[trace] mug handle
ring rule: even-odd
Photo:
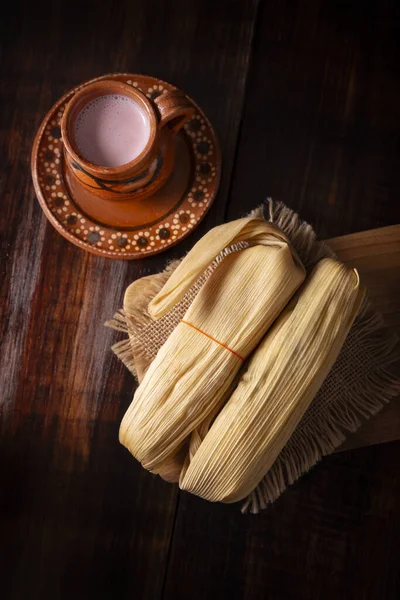
[[[176,134],[181,128],[194,114],[195,110],[192,104],[183,92],[179,90],[174,90],[162,94],[153,100],[154,103],[157,107],[160,119],[159,122],[159,126],[162,127],[166,125],[170,128],[173,134]]]

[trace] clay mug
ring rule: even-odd
[[[74,95],[66,107],[61,122],[61,129],[66,165],[83,186],[95,194],[111,200],[128,199],[141,200],[150,196],[166,182],[174,166],[174,136],[194,113],[194,109],[184,93],[178,90],[170,91],[162,94],[151,101],[141,91],[128,84],[112,80],[103,80],[86,85]],[[106,95],[124,96],[136,103],[148,121],[148,138],[144,148],[133,160],[120,166],[103,166],[87,161],[79,150],[75,136],[75,123],[80,113],[91,101]]]

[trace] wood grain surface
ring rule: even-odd
[[[118,443],[118,425],[135,389],[133,379],[108,349],[119,336],[101,325],[121,305],[124,289],[134,279],[159,270],[170,257],[181,256],[209,227],[248,212],[270,194],[285,201],[311,222],[325,238],[399,223],[400,117],[399,59],[400,11],[396,0],[373,1],[197,0],[168,3],[160,0],[103,3],[62,1],[11,2],[1,22],[1,194],[0,329],[1,432],[0,436],[1,596],[7,599],[186,599],[393,599],[399,597],[400,508],[399,441],[348,451],[329,457],[259,517],[242,516],[237,506],[212,505],[178,490],[141,469]],[[85,79],[115,71],[150,73],[185,89],[207,113],[219,134],[223,158],[223,178],[219,195],[206,219],[190,238],[167,254],[137,262],[111,261],[86,254],[66,241],[48,224],[34,196],[28,165],[33,138],[45,113],[64,92]],[[398,304],[386,311],[398,316]]]
[[[342,261],[358,269],[361,278],[368,291],[368,297],[376,311],[383,316],[386,326],[400,337],[400,224],[329,239],[328,243]],[[349,437],[339,449],[342,450],[391,441],[400,440],[400,399],[395,399],[372,419],[363,424],[357,432]],[[392,366],[398,371],[400,364]]]

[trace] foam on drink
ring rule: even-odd
[[[150,132],[149,119],[140,106],[133,100],[126,96],[115,94],[108,94],[94,99],[85,106],[76,119],[74,134],[79,153],[88,161],[100,166],[111,167],[117,167],[128,163],[137,157],[143,151],[149,138]]]

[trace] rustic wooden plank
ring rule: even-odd
[[[358,269],[361,278],[367,289],[368,297],[374,307],[384,318],[386,325],[400,335],[400,224],[388,227],[370,230],[329,239],[327,243],[345,263]]]
[[[398,469],[400,457],[400,443],[391,443],[332,455],[300,480],[275,503],[258,516],[241,514],[239,505],[212,504],[187,493],[181,492],[165,595],[164,599],[183,600],[189,597],[198,600],[213,598],[228,598],[234,600],[279,600],[283,599],[312,600],[347,598],[392,600],[398,597],[398,568],[397,559],[399,548],[400,479]]]
[[[271,0],[262,4],[249,80],[232,192],[228,214],[229,219],[235,218],[261,203],[268,195],[283,201],[313,225],[321,239],[400,223],[400,194],[398,138],[400,129],[400,83],[396,72],[400,54],[398,39],[400,26],[399,5],[393,0],[383,2],[356,0],[339,4],[333,0],[310,0],[306,3]]]
[[[382,314],[386,325],[400,336],[400,225],[396,225],[339,237],[328,240],[330,246],[344,262],[357,268],[365,285],[372,304],[378,313]],[[400,439],[400,399],[395,399],[376,416],[365,423],[355,434],[351,435],[338,450],[342,450],[392,441]]]
[[[340,259],[350,267],[357,268],[370,300],[376,312],[383,316],[386,327],[400,335],[400,225],[396,225],[334,238],[327,240],[327,244],[332,248]],[[341,446],[340,450],[392,441],[400,439],[400,402],[394,399],[384,411],[366,423]],[[133,294],[131,302],[126,303],[133,309],[135,305],[135,294]]]
[[[94,5],[65,2],[12,3],[3,22],[1,95],[2,99],[2,159],[0,163],[2,188],[1,325],[2,436],[1,441],[3,547],[8,550],[3,562],[2,594],[8,598],[125,598],[157,598],[161,596],[178,491],[141,469],[118,443],[118,424],[133,395],[133,379],[110,353],[110,345],[119,336],[102,325],[121,304],[125,287],[135,278],[162,268],[166,255],[138,262],[110,261],[86,254],[68,243],[48,225],[34,196],[29,163],[34,134],[47,110],[57,98],[79,82],[112,71],[143,72],[158,76],[186,89],[208,114],[219,134],[224,162],[224,174],[220,193],[203,226],[203,232],[221,220],[224,213],[238,134],[256,7],[255,0],[233,3],[194,0],[188,3],[116,2]],[[180,256],[194,240],[189,240],[172,251]]]

